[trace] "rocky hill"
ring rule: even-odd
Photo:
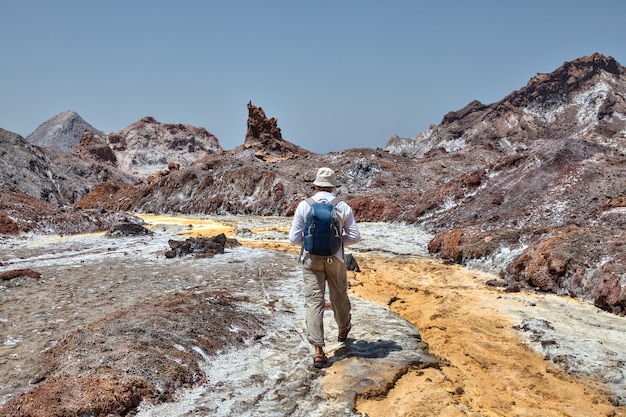
[[[85,136],[73,154],[117,168],[140,179],[133,182],[114,178],[99,184],[75,206],[85,209],[100,210],[221,214],[225,213],[290,216],[301,199],[312,192],[314,175],[320,165],[336,169],[341,185],[337,192],[354,208],[358,221],[404,222],[419,225],[436,234],[428,250],[452,262],[487,265],[500,272],[502,280],[492,284],[505,286],[512,291],[525,288],[569,294],[621,315],[626,311],[626,297],[621,288],[626,268],[626,155],[626,70],[612,58],[596,54],[566,63],[551,74],[538,74],[523,88],[488,106],[474,101],[461,110],[444,115],[442,123],[410,139],[392,138],[384,149],[352,149],[324,155],[313,154],[283,139],[276,119],[266,117],[262,109],[249,103],[248,131],[243,145],[227,153],[216,147],[195,160],[181,163],[180,169],[162,170],[167,162],[180,162],[158,156],[172,145],[164,143],[163,132],[172,128],[147,118],[124,134]]]
[[[567,63],[550,74],[536,74],[524,88],[514,92],[498,102],[488,105],[473,101],[461,110],[446,114],[440,125],[431,127],[426,131],[411,139],[393,138],[387,143],[386,149],[390,152],[415,157],[423,157],[430,151],[437,149],[454,152],[476,145],[487,144],[500,152],[511,153],[528,148],[535,140],[555,140],[562,139],[592,143],[623,151],[626,132],[626,99],[624,81],[625,69],[612,58],[595,54]]]
[[[100,135],[105,133],[93,127],[74,111],[69,110],[55,116],[43,123],[33,132],[25,138],[27,142],[40,147],[46,147],[56,149],[65,152],[71,151],[81,138],[85,131],[90,131]]]
[[[591,299],[596,305],[624,313],[624,295],[621,287],[626,269],[626,251],[623,243],[626,218],[626,70],[612,58],[595,54],[565,64],[553,73],[536,75],[525,87],[489,106],[474,101],[460,111],[448,113],[439,126],[435,126],[411,139],[392,138],[386,146],[387,151],[425,160],[436,158],[446,170],[455,158],[463,160],[466,168],[442,188],[436,188],[427,194],[429,202],[442,198],[432,214],[419,208],[408,216],[418,216],[421,223],[441,232],[431,243],[431,251],[459,262],[470,262],[475,258],[491,257],[494,263],[503,261],[507,266],[501,272],[512,287],[520,285]],[[464,177],[472,180],[460,185]]]
[[[77,202],[93,189],[96,184],[109,180],[130,181],[130,177],[121,173],[116,173],[102,166],[90,164],[69,154],[53,148],[44,148],[30,144],[23,138],[15,133],[0,129],[0,188],[4,194],[5,191],[21,192],[59,207],[70,206]]]
[[[161,123],[150,117],[145,117],[118,132],[102,135],[92,132],[86,132],[72,151],[73,155],[89,162],[115,168],[136,178],[143,178],[153,173],[165,170],[172,164],[178,168],[185,167],[207,155],[216,154],[224,152],[217,138],[205,129],[185,124],[169,124]]]
[[[52,148],[43,148],[27,143],[21,136],[0,128],[0,234],[15,234],[32,231],[52,233],[77,233],[102,230],[122,220],[131,220],[131,217],[123,213],[108,212],[103,210],[82,210],[72,207],[98,184],[109,180],[129,181],[129,177],[122,174],[118,174],[101,166],[89,164],[71,155]]]

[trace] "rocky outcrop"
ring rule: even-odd
[[[506,260],[501,272],[511,288],[529,288],[566,294],[588,300],[603,308],[619,314],[626,313],[626,297],[618,283],[623,277],[622,245],[626,220],[626,156],[626,70],[612,58],[596,54],[564,64],[554,72],[533,77],[526,86],[494,104],[487,105],[474,101],[461,110],[445,115],[441,124],[411,139],[391,138],[386,150],[425,161],[431,158],[440,162],[440,169],[448,171],[458,157],[465,161],[465,173],[453,174],[445,184],[428,190],[416,198],[416,203],[397,218],[408,221],[414,218],[438,234],[430,245],[430,252],[461,263],[488,259],[494,266]],[[465,181],[471,165],[475,166],[473,182]]]
[[[268,162],[274,162],[286,159],[304,157],[312,153],[283,139],[280,128],[278,126],[278,120],[273,117],[268,119],[262,108],[255,106],[250,101],[247,105],[248,110],[247,131],[243,145],[234,149],[230,154],[235,155],[241,158],[248,158],[253,157]]]
[[[26,233],[65,234],[86,233],[104,231],[117,224],[131,222],[139,225],[144,221],[126,212],[110,211],[99,209],[86,209],[67,207],[62,208],[23,193],[2,190],[2,197],[0,201],[0,235],[16,235]]]
[[[150,117],[145,117],[120,131],[101,136],[87,131],[73,150],[72,154],[90,162],[118,169],[137,179],[144,179],[152,173],[164,170],[170,166],[185,167],[206,156],[223,152],[218,139],[204,128],[196,127],[186,124],[163,124]]]
[[[55,227],[69,220],[68,229],[80,231],[80,227],[73,229],[76,226],[86,227],[88,222],[83,222],[79,219],[80,215],[73,215],[69,206],[81,199],[97,184],[115,177],[112,172],[101,167],[92,166],[74,157],[51,148],[43,148],[27,143],[21,136],[0,128],[0,188],[1,192],[0,207],[0,234],[16,234],[35,230],[52,232],[56,231],[66,233],[65,225],[59,228]]]
[[[100,135],[105,133],[95,128],[84,120],[79,114],[74,111],[69,110],[53,117],[40,125],[36,130],[25,138],[27,142],[37,146],[52,148],[64,152],[70,152],[79,141],[83,134],[87,131]]]
[[[461,110],[446,114],[440,125],[430,127],[427,131],[409,139],[394,137],[387,143],[386,150],[394,153],[423,158],[430,151],[440,148],[448,152],[453,152],[481,144],[487,144],[504,153],[512,153],[527,148],[534,140],[550,140],[554,139],[578,141],[582,140],[623,151],[626,128],[626,70],[611,57],[595,54],[566,63],[551,74],[539,74],[531,79],[525,87],[512,93],[500,101],[487,106],[475,100]]]
[[[229,239],[222,233],[213,237],[199,238],[188,238],[184,241],[173,240],[169,240],[168,243],[171,249],[164,254],[166,258],[182,257],[188,255],[193,255],[197,258],[213,257],[217,254],[222,254],[225,252],[225,248],[240,246],[240,243],[234,239]]]
[[[429,251],[455,263],[467,263],[481,259],[489,259],[493,262],[502,262],[500,273],[504,285],[511,291],[527,290],[554,293],[573,297],[590,302],[600,308],[621,315],[626,314],[626,303],[622,282],[623,273],[626,269],[626,233],[623,227],[608,226],[591,226],[581,227],[574,225],[563,227],[548,227],[502,228],[483,230],[476,228],[454,229],[437,233],[429,245]]]
[[[117,170],[110,169],[102,165],[92,164],[81,160],[67,153],[61,152],[55,149],[38,147],[27,142],[20,136],[12,132],[0,129],[0,190],[2,190],[2,202],[6,202],[4,191],[26,194],[59,207],[68,206],[80,200],[97,184],[112,179],[123,181],[128,181],[128,177],[124,174]]]
[[[118,169],[118,163],[116,154],[103,138],[103,135],[99,135],[91,131],[86,131],[82,136],[72,152],[73,155],[86,162],[95,164],[108,166],[110,168]]]
[[[523,287],[537,288],[542,291],[566,294],[578,298],[593,302],[596,306],[622,315],[626,313],[626,301],[621,280],[626,267],[626,233],[623,228],[585,227],[570,226],[553,231],[553,235],[540,242],[525,249],[506,269],[509,281],[519,282]]]

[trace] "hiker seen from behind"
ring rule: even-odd
[[[347,292],[347,272],[344,248],[359,242],[361,238],[351,207],[333,193],[337,184],[336,175],[332,168],[319,168],[314,183],[317,192],[312,196],[300,202],[295,212],[289,235],[291,243],[302,245],[299,261],[303,264],[307,338],[314,348],[313,366],[323,368],[327,363],[327,357],[324,351],[325,344],[323,319],[325,307],[325,290],[328,285],[331,306],[338,329],[338,342],[345,342],[351,329],[351,305]]]

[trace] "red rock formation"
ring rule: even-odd
[[[250,152],[257,158],[269,162],[274,162],[286,159],[303,157],[311,153],[299,147],[290,142],[284,140],[276,118],[267,118],[265,113],[261,107],[254,106],[250,101],[247,106],[248,110],[247,130],[243,146],[235,149],[233,153],[243,156]]]
[[[87,162],[101,165],[105,165],[113,168],[117,168],[117,158],[114,151],[109,145],[104,137],[97,134],[91,131],[86,131],[72,151],[72,155],[73,155]]]

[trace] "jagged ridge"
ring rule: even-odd
[[[446,114],[439,126],[433,126],[411,139],[391,138],[385,149],[393,153],[416,157],[421,157],[438,148],[453,152],[481,143],[507,153],[530,147],[533,141],[540,139],[580,139],[620,149],[626,136],[626,70],[611,57],[595,54],[565,64],[551,74],[539,74],[531,79],[525,87],[510,94],[501,101],[488,105],[473,101],[461,110]]]

